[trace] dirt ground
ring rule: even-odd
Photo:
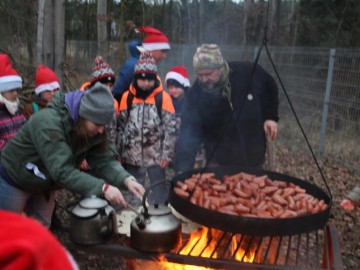
[[[328,185],[332,195],[332,205],[331,216],[329,221],[335,225],[340,241],[341,254],[345,270],[360,269],[360,209],[358,208],[354,211],[349,213],[342,210],[339,207],[340,202],[359,180],[355,175],[344,168],[338,167],[335,162],[326,161],[318,162],[325,178],[325,183],[314,161],[307,155],[296,153],[292,153],[287,147],[277,147],[276,156],[276,171],[281,173],[312,182],[320,187],[326,192],[326,184]],[[71,249],[70,250],[81,269],[87,270],[104,269],[125,269],[125,260],[118,256],[113,256],[98,254],[92,254]],[[59,204],[66,205],[68,201],[74,199],[73,195],[65,191],[61,191],[58,195]],[[65,245],[69,240],[67,233],[56,230],[54,232]],[[124,237],[120,235],[111,241],[122,243],[124,241]],[[67,219],[66,215],[62,217]]]

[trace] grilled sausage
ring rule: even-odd
[[[191,195],[186,191],[185,191],[182,189],[178,187],[174,187],[174,192],[179,196],[185,199],[186,199]]]

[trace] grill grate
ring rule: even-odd
[[[304,234],[290,236],[274,237],[256,237],[224,232],[220,232],[220,236],[216,238],[216,244],[208,255],[204,257],[209,247],[213,242],[211,237],[209,237],[207,243],[202,245],[199,251],[198,246],[201,242],[196,243],[188,252],[184,253],[184,248],[190,239],[183,238],[183,244],[177,251],[161,254],[161,258],[165,258],[169,262],[201,266],[216,269],[246,269],[269,270],[273,269],[314,270],[326,269],[331,270],[343,270],[343,266],[339,246],[338,238],[335,230],[333,224],[329,224],[323,229]],[[125,245],[113,244],[107,244],[88,247],[75,245],[69,243],[69,248],[81,249],[87,252],[148,260],[159,260],[159,254],[141,252]],[[253,257],[253,262],[248,262],[249,257]]]

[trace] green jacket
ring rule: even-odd
[[[100,151],[99,146],[106,135],[98,135],[90,139],[89,144],[85,147],[81,147],[76,141],[76,137],[74,132],[75,122],[79,119],[78,110],[81,98],[85,94],[81,91],[74,91],[67,94],[68,96],[65,102],[65,95],[61,93],[54,97],[54,101],[46,108],[33,115],[8,144],[2,153],[1,160],[9,176],[21,189],[33,193],[41,193],[58,186],[83,195],[100,195],[105,182],[120,188],[125,188],[124,179],[131,175],[126,172],[117,159],[118,154],[115,145],[109,141],[109,148],[105,151]],[[84,158],[100,178],[92,176],[77,169],[79,164]],[[35,170],[31,168],[34,163],[43,175],[37,177]]]

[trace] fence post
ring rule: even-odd
[[[329,104],[331,93],[332,79],[333,75],[335,58],[336,51],[335,47],[330,50],[329,58],[328,71],[326,85],[326,89],[323,106],[322,120],[320,134],[320,139],[318,151],[317,155],[319,159],[321,159],[324,151],[324,145],[326,133],[327,122],[328,116]]]

